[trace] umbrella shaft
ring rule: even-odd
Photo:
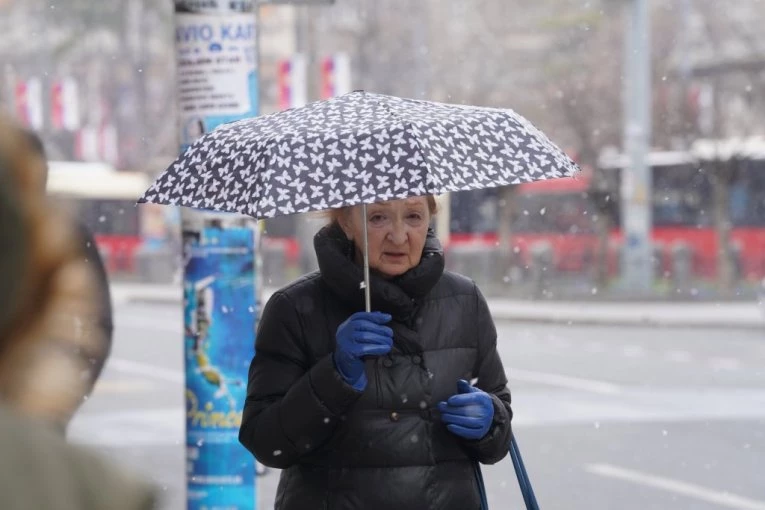
[[[367,205],[362,203],[362,212],[363,234],[364,240],[363,240],[364,286],[366,311],[371,312],[371,303],[369,267],[368,238],[367,209]]]

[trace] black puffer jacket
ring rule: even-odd
[[[435,236],[429,235],[420,265],[391,281],[372,275],[372,309],[393,314],[394,346],[391,355],[366,360],[368,387],[359,393],[341,379],[332,362],[337,327],[353,313],[363,309],[362,270],[352,262],[353,247],[337,225],[320,230],[314,241],[321,271],[304,277],[274,294],[264,309],[259,327],[239,440],[265,465],[283,469],[275,507],[280,510],[477,510],[480,505],[474,470],[475,462],[494,463],[503,458],[509,446],[511,413],[507,380],[496,349],[496,332],[485,301],[473,281],[444,271],[443,253]],[[450,433],[439,419],[437,404],[457,392],[457,380],[477,378],[477,386],[493,395],[495,420],[487,436],[478,441],[464,440]]]

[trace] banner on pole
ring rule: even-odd
[[[63,130],[74,131],[80,127],[80,118],[79,87],[77,81],[71,77],[67,77],[53,82],[50,93],[51,95],[51,123],[53,128],[57,130]]]
[[[255,15],[233,12],[222,14],[176,13],[176,36],[178,99],[181,128],[181,151],[203,134],[222,124],[258,114],[257,42]]]
[[[295,54],[290,59],[286,59],[279,62],[277,79],[278,85],[278,102],[280,110],[284,110],[303,106],[307,104],[307,83],[306,70],[307,64],[305,56],[301,54]]]
[[[186,389],[187,473],[188,510],[219,509],[252,509],[254,504],[255,468],[251,454],[239,444],[238,435],[247,386],[246,373],[255,349],[253,343],[255,318],[257,313],[255,267],[255,230],[248,228],[220,228],[206,227],[198,231],[184,231],[184,257],[185,267],[184,302]]]
[[[33,77],[26,80],[17,82],[15,90],[15,97],[16,115],[24,125],[34,130],[39,130],[43,128],[45,123],[44,114],[44,109],[42,93],[43,92],[41,79],[37,77]]]
[[[321,65],[321,99],[328,99],[351,92],[351,68],[349,56],[345,53],[337,53],[323,59]]]

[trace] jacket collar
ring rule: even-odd
[[[442,276],[444,269],[444,257],[441,245],[432,229],[429,229],[420,263],[402,275],[391,279],[386,279],[373,270],[370,271],[371,310],[388,313],[398,320],[410,319],[417,307],[417,303],[428,294]],[[321,229],[314,237],[314,245],[322,278],[335,295],[356,311],[363,311],[365,306],[364,291],[360,284],[363,280],[363,269],[353,262],[355,247],[338,225],[334,223]]]

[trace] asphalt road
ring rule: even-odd
[[[516,436],[542,509],[588,510],[707,509],[765,510],[765,336],[757,331],[587,327],[502,322],[498,324],[500,352],[510,378],[514,401]],[[118,304],[114,351],[97,389],[70,427],[70,440],[91,445],[105,455],[153,480],[164,494],[164,509],[183,509],[185,484],[182,348],[179,305]],[[484,470],[491,509],[523,508],[512,465],[508,459]],[[258,509],[271,509],[279,474],[273,471],[258,480]]]

